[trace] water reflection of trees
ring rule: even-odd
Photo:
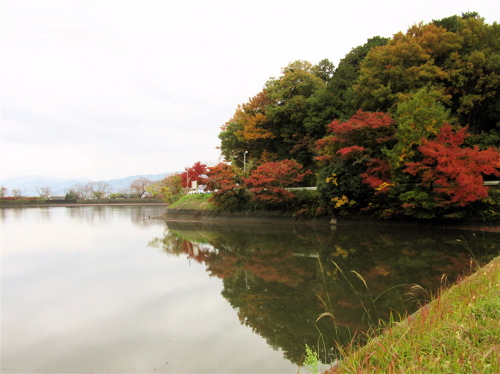
[[[223,295],[237,311],[240,321],[268,340],[268,344],[276,349],[282,349],[291,362],[299,365],[305,344],[321,348],[323,361],[329,362],[336,356],[335,343],[347,344],[355,331],[365,331],[370,322],[389,318],[390,312],[402,315],[413,312],[418,306],[417,300],[408,296],[411,285],[418,284],[432,292],[442,284],[443,274],[451,281],[469,270],[471,254],[478,259],[487,259],[499,253],[496,245],[497,235],[492,234],[396,228],[341,228],[334,230],[323,227],[250,228],[234,227],[210,227],[191,224],[169,223],[164,235],[149,243],[172,255],[183,255],[205,264],[210,275],[223,279]],[[316,321],[318,316],[326,312],[331,313],[335,319],[328,317]]]
[[[160,216],[164,213],[165,208],[162,206],[155,207],[155,206],[102,206],[96,205],[94,206],[89,206],[67,207],[68,216],[90,224],[108,224],[115,220],[118,217],[127,217],[137,226],[141,226],[145,227],[153,225],[163,224],[163,221],[153,220],[149,218]]]
[[[35,211],[37,219],[48,222],[63,217],[68,217],[90,225],[105,225],[109,224],[121,216],[131,220],[134,225],[142,227],[147,227],[153,225],[164,225],[164,220],[151,219],[154,217],[159,217],[163,215],[166,207],[162,206],[147,205],[127,206],[84,205],[82,206],[54,207],[49,206],[41,207],[10,207],[0,209],[0,219],[3,223],[9,220],[24,220],[33,219]]]

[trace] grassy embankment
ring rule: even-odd
[[[168,207],[170,209],[188,209],[213,210],[217,208],[213,203],[208,201],[212,194],[191,194],[184,196],[179,200]]]
[[[367,345],[360,347],[354,345],[347,347],[339,347],[342,354],[341,364],[326,373],[492,373],[500,373],[500,256],[490,263],[435,297],[434,300],[414,315],[385,329],[381,329],[370,338]]]

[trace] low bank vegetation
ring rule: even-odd
[[[498,257],[469,277],[460,280],[448,290],[440,292],[431,303],[422,307],[418,312],[398,323],[393,323],[370,333],[367,345],[361,347],[354,343],[347,347],[338,347],[341,354],[340,363],[326,371],[326,373],[484,373],[500,373],[500,326],[498,322],[500,318],[500,257]]]

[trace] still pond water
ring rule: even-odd
[[[319,347],[324,363],[336,358],[335,342],[347,343],[355,330],[364,330],[371,321],[388,318],[389,313],[412,313],[426,297],[425,293],[408,294],[416,283],[430,292],[447,280],[450,284],[469,269],[471,256],[484,262],[498,254],[498,234],[409,228],[366,227],[256,227],[204,226],[165,222],[147,218],[163,214],[164,206],[86,206],[1,209],[1,372],[186,373],[296,373],[306,346]],[[316,320],[323,313],[331,313],[335,319],[328,317]]]

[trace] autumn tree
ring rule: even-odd
[[[270,122],[267,116],[266,108],[271,102],[266,89],[264,89],[246,103],[239,105],[234,115],[221,129],[219,136],[221,143],[221,152],[227,161],[230,161],[241,167],[243,165],[245,152],[248,152],[248,156],[254,159],[259,159],[269,156],[264,156],[264,154],[274,153],[274,140],[277,136],[271,131]]]
[[[485,175],[500,176],[500,153],[497,149],[491,148],[481,151],[477,146],[471,147],[462,147],[467,136],[466,128],[462,128],[455,132],[449,124],[444,124],[435,140],[425,140],[419,148],[423,160],[416,162],[406,162],[404,171],[409,174],[418,178],[419,182],[419,188],[401,195],[403,206],[409,213],[413,213],[416,209],[432,210],[438,208],[463,207],[470,203],[488,197],[488,187],[483,184]]]
[[[206,190],[214,192],[211,201],[220,207],[226,209],[238,209],[242,210],[247,209],[250,201],[250,194],[243,182],[243,174],[241,169],[234,164],[220,163],[218,164],[207,168],[206,177],[203,182],[206,186]]]
[[[258,164],[267,162],[284,160],[292,157],[302,164],[309,167],[313,166],[313,159],[315,154],[314,142],[325,134],[326,126],[334,118],[328,108],[333,93],[322,90],[333,77],[334,67],[328,60],[322,60],[316,65],[300,60],[292,63],[282,69],[282,75],[278,77],[272,77],[267,81],[263,90],[244,104],[239,105],[234,115],[221,129],[219,136],[221,140],[221,151],[227,161],[231,161],[241,168],[244,156],[248,151],[248,156]]]
[[[156,194],[161,196],[163,201],[168,204],[171,204],[177,201],[186,194],[186,190],[184,186],[183,176],[179,174],[170,174],[160,181],[152,185],[159,185],[159,190]]]
[[[412,26],[406,33],[399,32],[384,46],[373,48],[362,62],[359,79],[354,87],[354,92],[358,95],[360,107],[365,110],[374,110],[387,111],[392,109],[397,102],[398,94],[420,89],[431,84],[436,84],[438,89],[443,87],[442,82],[450,76],[441,65],[436,65],[436,61],[442,61],[450,54],[460,49],[460,41],[457,35],[432,23],[427,25],[421,24]]]
[[[384,155],[384,150],[391,148],[394,143],[395,126],[394,121],[389,114],[378,112],[367,112],[359,111],[347,121],[334,120],[328,127],[328,135],[317,142],[318,160],[323,166],[319,173],[317,185],[323,203],[338,212],[345,212],[355,209],[359,209],[367,204],[370,193],[377,193],[386,192],[391,184],[391,168]]]
[[[320,155],[316,158],[325,165],[336,162],[340,160],[347,160],[354,163],[364,164],[366,172],[363,175],[363,182],[373,188],[377,188],[383,183],[387,183],[390,179],[389,166],[383,155],[383,149],[391,147],[394,142],[394,137],[395,129],[394,122],[389,114],[378,112],[367,112],[359,111],[349,120],[343,122],[335,119],[328,127],[328,135],[321,139],[317,143],[317,148]]]
[[[384,46],[373,48],[362,62],[359,77],[353,88],[358,98],[358,106],[364,110],[394,111],[406,94],[413,93],[425,87],[429,87],[441,96],[440,100],[463,125],[468,124],[475,133],[493,130],[498,127],[498,103],[500,99],[500,24],[488,25],[480,16],[464,16],[455,18],[455,27],[444,28],[436,21],[426,24],[420,24],[410,27],[406,33],[399,32]]]
[[[183,187],[188,188],[192,187],[193,181],[199,184],[203,181],[206,170],[206,165],[198,161],[190,167],[187,167],[184,172],[180,174],[182,182]]]
[[[269,125],[266,113],[266,108],[270,103],[271,101],[267,94],[267,90],[265,89],[258,94],[250,99],[249,102],[239,105],[234,116],[230,121],[232,123],[236,123],[241,125],[241,129],[238,133],[238,136],[248,142],[256,141],[266,139],[271,139],[275,137],[268,127]]]
[[[206,173],[206,177],[203,182],[207,191],[215,192],[233,188],[237,185],[239,179],[237,173],[234,166],[226,163],[219,163],[214,166],[208,167]]]
[[[255,169],[247,179],[244,179],[245,184],[251,191],[253,201],[264,203],[268,206],[272,206],[276,207],[281,206],[293,199],[294,195],[285,188],[289,187],[300,186],[300,183],[304,181],[307,176],[311,174],[310,170],[305,170],[299,163],[293,160],[285,160],[280,162],[271,162],[261,165]]]
[[[161,181],[153,181],[146,187],[146,191],[150,196],[154,198],[162,196],[161,195]]]
[[[130,189],[132,193],[133,194],[140,198],[147,192],[147,186],[151,184],[153,182],[147,178],[142,177],[135,180],[130,183]]]
[[[2,186],[0,188],[0,198],[2,198],[6,197],[8,193],[8,189],[6,187]]]

